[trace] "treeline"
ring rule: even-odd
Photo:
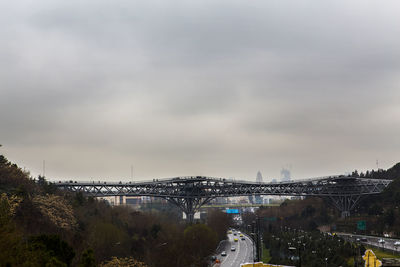
[[[359,204],[351,212],[351,217],[347,218],[341,218],[340,213],[333,205],[330,199],[326,198],[310,197],[303,199],[286,200],[278,207],[263,207],[258,210],[256,214],[249,213],[242,215],[246,225],[250,225],[254,221],[256,216],[262,219],[262,224],[271,227],[287,227],[311,231],[318,230],[331,231],[357,232],[383,236],[383,233],[388,233],[393,236],[400,237],[400,162],[388,170],[370,171],[360,174],[356,171],[353,172],[352,176],[364,177],[378,179],[389,179],[393,180],[390,184],[381,194],[364,196],[360,200]],[[357,221],[366,221],[366,230],[361,230],[357,229]]]
[[[270,262],[276,264],[283,264],[293,266],[313,267],[316,266],[355,266],[354,263],[357,262],[356,266],[361,265],[362,261],[361,257],[365,251],[364,245],[348,243],[343,239],[336,236],[317,232],[309,232],[293,228],[284,227],[270,231],[265,229],[263,240],[265,246],[269,251],[271,258]]]
[[[400,204],[400,163],[398,163],[386,170],[379,169],[378,171],[367,171],[365,174],[360,172],[359,177],[378,179],[388,179],[393,180],[385,190],[381,194],[375,195],[371,195],[363,197],[354,212],[357,217],[360,217],[354,219],[364,219],[367,223],[367,233],[380,235],[384,233],[390,233],[394,236],[400,236],[400,212],[399,208]],[[354,171],[355,175],[358,175],[357,171]],[[357,230],[354,226],[353,231]],[[352,225],[356,225],[355,221]]]
[[[260,221],[261,224],[269,227],[287,227],[300,229],[308,231],[312,231],[317,230],[320,225],[328,225],[334,222],[338,215],[334,207],[329,202],[329,200],[315,197],[309,197],[302,200],[298,199],[294,200],[285,200],[280,206],[274,207],[260,207],[256,213],[245,213],[242,217],[245,225],[250,225],[255,221],[257,217],[261,218]]]
[[[400,178],[400,163],[397,163],[392,167],[386,170],[381,169],[375,170],[368,170],[364,173],[365,172],[360,172],[360,173],[356,170],[353,171],[351,175],[353,177],[369,178],[376,179],[389,179],[393,180],[398,179]]]
[[[207,266],[209,256],[215,249],[221,239],[225,239],[230,220],[227,215],[217,210],[210,212],[206,221],[201,224],[187,225],[175,216],[164,212],[141,212],[120,206],[112,207],[103,201],[99,201],[92,197],[87,197],[79,193],[73,194],[60,191],[42,177],[35,180],[17,166],[9,162],[5,157],[0,155],[0,263],[5,266],[183,266]]]

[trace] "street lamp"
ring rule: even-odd
[[[253,252],[252,250],[253,254],[253,264],[254,266],[255,258],[256,258],[255,253],[255,233],[253,232],[249,234],[251,235],[251,236],[253,243],[252,241],[253,245]]]
[[[290,259],[293,261],[295,260],[295,256],[293,255],[295,255],[296,247],[289,246],[292,244],[290,243],[288,243],[289,247],[288,248],[292,255]],[[301,262],[299,262],[299,266],[301,266]],[[300,261],[300,256],[299,259]]]
[[[290,246],[290,243],[288,243],[289,247],[288,248],[290,252],[294,254],[294,251],[297,249],[294,247]]]

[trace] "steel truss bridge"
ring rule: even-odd
[[[146,182],[75,182],[74,181],[53,183],[58,187],[62,189],[74,192],[82,192],[97,197],[120,196],[141,196],[160,197],[179,207],[186,215],[189,221],[193,221],[194,213],[203,205],[209,202],[216,197],[225,197],[259,195],[298,196],[310,196],[325,197],[331,199],[336,208],[342,212],[342,216],[346,217],[350,215],[350,211],[354,208],[362,196],[381,193],[389,184],[392,180],[375,179],[341,176],[331,176],[319,178],[276,183],[259,183],[221,178],[216,178],[201,176],[191,176],[187,177],[179,177],[168,179],[156,179]]]

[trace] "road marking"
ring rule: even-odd
[[[246,240],[243,240],[246,247],[245,251],[246,251],[244,255],[244,257],[242,263],[244,263],[246,259],[246,257],[248,253],[247,252],[248,248]]]
[[[240,245],[238,240],[237,244],[238,242],[238,247],[235,253],[236,253],[236,255],[231,265],[232,267],[233,265],[236,261],[240,251]]]
[[[245,239],[246,240],[242,240],[238,238],[238,242],[234,242],[234,238],[233,234],[228,234],[228,238],[229,244],[230,246],[235,245],[236,249],[236,251],[230,251],[230,247],[229,246],[227,250],[225,247],[225,251],[227,251],[227,256],[222,259],[220,267],[235,267],[240,266],[241,263],[252,262],[253,262],[253,244],[251,239],[246,235],[244,235]],[[233,255],[234,252],[237,255]],[[244,242],[244,244],[241,243]]]
[[[248,241],[249,242],[249,246],[247,246],[251,248],[249,248],[249,252],[247,256],[248,256],[248,262],[253,262],[254,260],[253,255],[254,257],[253,252],[253,248],[254,244],[252,243],[252,239],[251,239],[246,235],[245,234],[246,240],[246,246]]]
[[[222,266],[224,262],[228,259],[231,254],[232,253],[228,253],[227,251],[227,256],[225,256],[223,261],[221,261],[221,266]],[[231,240],[233,240],[233,234],[228,234],[229,244],[230,246],[231,244]],[[225,250],[226,252],[226,248],[225,246]]]

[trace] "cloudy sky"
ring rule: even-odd
[[[0,1],[0,124],[0,153],[35,175],[42,173],[43,159],[46,163],[45,175],[50,179],[87,179],[129,180],[132,166],[135,180],[188,175],[200,175],[254,179],[259,169],[267,181],[279,177],[281,167],[291,168],[293,178],[304,178],[343,173],[354,170],[376,169],[376,159],[382,168],[388,168],[400,160],[400,1],[330,1],[166,0],[154,1],[118,0],[74,1],[37,0],[33,1]]]

